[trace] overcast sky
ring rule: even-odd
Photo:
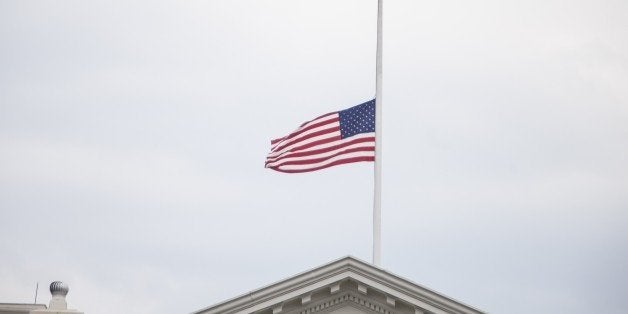
[[[372,163],[356,163],[307,174],[282,174],[262,168],[271,138],[282,136],[314,116],[356,105],[375,97],[376,0],[370,0],[88,1],[6,1],[0,2],[0,302],[33,302],[36,283],[40,285],[38,303],[49,303],[48,283],[58,279],[70,284],[69,305],[90,314],[189,313],[347,255],[371,261]],[[556,313],[625,313],[628,303],[628,1],[622,0],[386,1],[384,11],[383,194],[383,268],[493,314]]]

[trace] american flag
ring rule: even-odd
[[[265,167],[281,172],[294,173],[315,171],[337,165],[363,161],[374,161],[375,157],[375,99],[341,111],[326,114],[304,123],[293,132],[285,136],[271,141],[271,150],[266,158]]]

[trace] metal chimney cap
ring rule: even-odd
[[[50,284],[50,291],[52,295],[60,295],[65,296],[69,293],[69,289],[68,285],[60,281],[55,281]]]

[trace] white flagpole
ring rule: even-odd
[[[376,69],[376,103],[375,150],[374,175],[374,198],[373,221],[373,264],[376,266],[381,266],[381,185],[382,139],[382,50],[383,46],[382,25],[383,0],[378,0],[377,36]]]

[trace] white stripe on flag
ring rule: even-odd
[[[339,128],[340,126],[339,122],[337,121],[335,122],[327,123],[327,124],[313,128],[313,129],[306,131],[292,138],[281,141],[272,146],[271,151],[274,151],[277,147],[292,143],[300,140],[301,138],[306,137],[311,134],[320,131],[333,128]]]
[[[268,155],[268,157],[276,157],[296,147],[303,145],[309,144],[316,141],[326,139],[332,138],[341,136],[340,135],[340,130],[337,130],[332,132],[317,136],[298,142],[288,146],[284,148],[279,151],[273,152]]]
[[[279,140],[280,142],[274,144],[276,145],[271,145],[272,149],[273,148],[283,140],[290,136],[291,135],[300,131],[301,130],[306,128],[311,125],[318,123],[323,123],[330,120],[336,119],[340,116],[336,113],[321,117],[306,123],[290,133],[286,136],[280,138],[274,139],[271,141],[275,141]]]

